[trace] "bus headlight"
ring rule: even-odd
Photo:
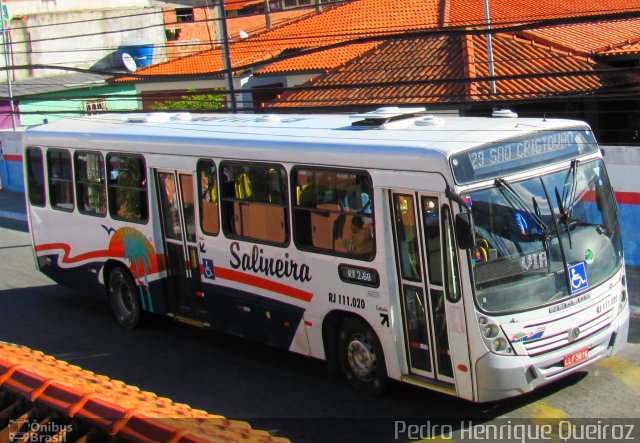
[[[509,342],[504,335],[500,327],[488,318],[481,315],[478,319],[480,330],[484,341],[489,350],[493,353],[503,355],[515,355],[515,353]]]
[[[621,312],[625,306],[627,302],[628,296],[626,288],[623,288],[621,291],[619,308],[618,312]]]
[[[627,302],[628,298],[627,288],[626,283],[626,276],[623,274],[621,278],[621,285],[622,287],[620,295],[620,300],[618,309],[618,313],[622,312]]]
[[[482,326],[482,332],[484,337],[487,338],[493,338],[497,336],[499,332],[499,328],[494,324],[489,324]]]
[[[509,345],[505,338],[497,338],[491,342],[491,348],[493,352],[498,353],[502,353],[509,348]]]

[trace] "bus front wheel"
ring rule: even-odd
[[[129,329],[135,328],[139,323],[141,312],[139,300],[137,294],[137,286],[128,271],[120,267],[116,267],[110,272],[108,283],[108,295],[111,306],[118,322],[123,326]]]
[[[358,318],[347,318],[341,327],[338,338],[338,358],[343,374],[351,386],[360,391],[375,395],[380,394],[386,389],[387,375],[385,361],[381,345],[375,333],[366,322]]]

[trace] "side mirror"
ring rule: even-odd
[[[458,246],[461,249],[469,249],[475,247],[475,237],[474,233],[472,217],[470,213],[464,212],[456,215],[455,220],[455,230]]]

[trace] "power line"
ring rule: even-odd
[[[423,38],[441,36],[482,35],[487,31],[482,29],[446,29],[427,30],[396,33],[387,33],[383,35],[354,38],[347,40],[311,48],[304,49],[294,53],[285,53],[268,59],[233,67],[234,71],[253,69],[265,64],[271,64],[292,58],[342,47],[353,44],[369,42],[381,42],[400,39]],[[495,26],[492,31],[504,33],[550,26],[565,22],[578,23],[590,23],[593,17],[574,17],[541,22],[501,27]],[[143,79],[162,78],[173,77],[177,78],[200,77],[204,75],[222,75],[223,69],[195,74],[167,74],[169,75],[131,73],[126,76]],[[78,72],[91,72],[117,76],[122,73],[105,70],[78,70]],[[40,65],[21,65],[16,69],[38,69]],[[632,14],[625,13],[625,18],[640,18],[640,11],[636,11]],[[620,18],[620,14],[606,14],[607,17],[615,17]],[[63,69],[74,70],[71,66]],[[44,68],[52,68],[51,64]],[[604,17],[600,16],[598,21]],[[263,48],[260,52],[265,52]]]
[[[618,9],[599,14],[584,14],[578,16],[536,20],[523,23],[523,19],[515,19],[492,22],[492,34],[500,32],[513,32],[519,30],[532,29],[560,25],[586,23],[597,21],[607,21],[611,20],[636,18],[640,17],[640,9]],[[288,41],[299,41],[333,38],[337,39],[348,38],[352,41],[369,41],[377,39],[382,36],[421,35],[438,26],[434,21],[433,26],[426,24],[428,30],[407,31],[401,32],[390,30],[381,31],[376,28],[363,27],[354,32],[305,34],[288,37],[269,38],[266,34],[262,34],[249,41],[243,41],[243,47],[248,44],[281,43]],[[142,29],[148,29],[156,27],[166,27],[168,24],[162,23],[142,27],[130,28],[123,28],[114,30],[29,40],[30,41],[13,41],[15,45],[30,43],[48,42],[56,40],[62,40],[82,38],[135,31]],[[479,25],[475,23],[467,23],[463,25],[442,27],[435,31],[441,34],[453,34],[464,32],[466,27]],[[469,33],[486,34],[487,30],[483,28],[469,30]],[[221,44],[221,40],[213,40],[202,45]],[[202,20],[188,23],[205,22],[219,20],[219,17],[207,20]],[[61,24],[52,24],[49,26],[61,26]],[[166,47],[171,47],[171,45],[162,45]],[[71,25],[75,22],[67,22]],[[397,29],[402,29],[399,25]],[[100,48],[106,50],[110,48]]]

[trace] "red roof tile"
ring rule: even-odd
[[[264,3],[264,0],[229,0],[225,2],[224,7],[226,11],[230,11],[239,10],[244,8],[248,6]]]
[[[270,59],[286,50],[312,48],[345,41],[354,38],[390,34],[435,27],[438,22],[440,9],[438,0],[358,0],[327,9],[321,13],[248,39],[238,41],[230,45],[232,64],[236,67]],[[221,52],[218,48],[204,52],[166,63],[162,63],[139,71],[140,75],[150,75],[203,74],[222,70]],[[324,68],[324,66],[301,65],[292,67],[297,71],[301,71]],[[137,78],[130,77],[117,79],[116,81],[133,81]],[[315,62],[320,59],[316,57],[309,57],[304,60]],[[359,55],[357,50],[353,56]]]
[[[257,15],[240,16],[231,18],[227,18],[227,29],[230,39],[234,41],[239,39],[239,32],[242,30],[252,37],[259,33],[267,31],[266,24],[266,19],[264,14],[255,14]],[[278,27],[302,18],[316,13],[315,8],[302,8],[282,11],[272,12],[269,14],[272,28]]]
[[[584,94],[604,87],[629,81],[624,76],[604,77],[594,72],[599,66],[593,60],[556,51],[531,42],[505,35],[496,35],[493,44],[496,76],[522,76],[522,78],[497,81],[497,95],[491,96],[488,81],[464,81],[488,76],[486,40],[483,36],[465,37],[417,38],[389,42],[364,57],[314,81],[313,88],[286,93],[272,106],[300,107],[449,102],[494,99],[518,99],[580,92]]]
[[[322,71],[331,69],[342,65],[360,56],[379,45],[381,42],[371,42],[342,46],[323,51],[300,56],[273,63],[255,72],[257,75],[306,71]]]
[[[329,74],[315,80],[313,84],[325,89],[287,93],[284,97],[290,102],[282,106],[436,102],[486,99],[489,91],[487,81],[468,82],[463,79],[487,76],[485,37],[429,37],[388,40],[381,39],[367,43],[349,44],[321,52],[307,53],[303,50],[347,42],[351,39],[427,30],[442,24],[455,25],[484,23],[482,0],[354,0],[247,39],[236,41],[230,45],[232,63],[235,68],[266,62],[281,54],[299,50],[302,54],[260,68],[257,74],[294,73],[328,70]],[[532,77],[497,81],[499,98],[521,98],[594,91],[613,83],[624,84],[630,80],[624,76],[606,77],[595,72],[600,66],[586,57],[591,51],[638,50],[632,43],[640,41],[638,19],[622,21],[566,25],[521,32],[525,40],[498,34],[495,39],[496,75]],[[640,0],[606,0],[606,10],[602,0],[566,0],[562,2],[519,0],[490,0],[492,23],[511,23],[561,17],[572,17],[578,14],[588,15],[626,10],[640,10]],[[208,74],[222,70],[222,55],[218,48],[151,67],[138,72],[148,75]]]
[[[632,54],[636,55],[640,53],[640,41],[636,41],[638,42],[626,44],[616,48],[613,48],[609,50],[600,52],[599,55],[604,56],[613,56],[622,54],[626,54],[630,55]]]
[[[522,34],[538,41],[546,41],[556,46],[562,46],[577,51],[588,53],[595,53],[606,52],[615,47],[622,47],[632,42],[640,40],[640,19],[624,20],[567,25],[544,28],[522,32]]]
[[[566,17],[584,16],[617,12],[639,11],[640,7],[640,0],[565,0],[561,1],[553,0],[489,0],[491,22],[495,24],[505,24]],[[450,25],[459,25],[484,24],[485,17],[484,12],[484,2],[480,0],[448,0],[451,2]]]

